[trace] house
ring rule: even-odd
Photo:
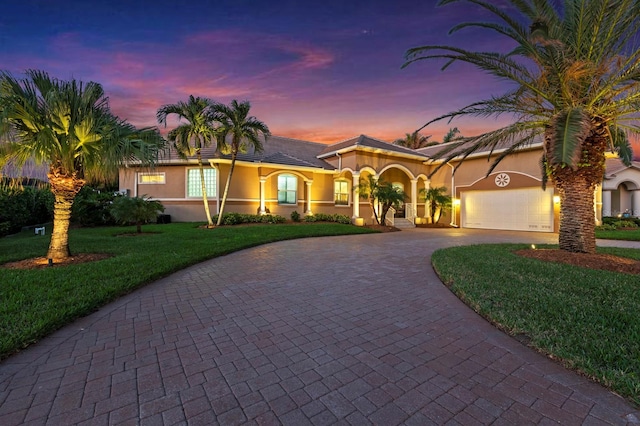
[[[545,232],[557,232],[559,221],[559,201],[551,186],[542,191],[539,164],[541,145],[536,145],[506,158],[487,176],[489,165],[486,152],[471,155],[460,166],[455,159],[445,165],[431,159],[444,145],[413,150],[361,135],[355,138],[329,145],[276,136],[269,137],[261,153],[249,152],[238,156],[225,211],[243,213],[273,213],[289,218],[293,210],[301,214],[327,213],[348,215],[358,223],[373,223],[373,214],[367,200],[360,199],[355,189],[360,181],[371,174],[404,190],[409,198],[391,220],[421,221],[430,216],[420,192],[433,186],[445,186],[454,197],[453,209],[442,218],[441,222],[469,228],[504,229]],[[161,201],[174,221],[204,221],[199,171],[195,158],[182,159],[171,149],[153,170],[130,167],[120,169],[120,190],[135,196],[145,195]],[[614,158],[607,160],[607,172],[602,189],[596,190],[597,217],[627,211],[640,213],[640,163],[635,163],[628,168]],[[229,156],[222,155],[213,148],[204,148],[201,154],[206,161],[205,178],[211,212],[217,212],[230,166]],[[429,179],[429,174],[439,166],[438,171]]]

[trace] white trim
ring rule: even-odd
[[[286,170],[287,172],[300,170],[323,174],[334,174],[339,171],[336,169],[325,169],[319,166],[315,167],[309,166],[300,166],[286,165],[275,163],[255,162],[241,161],[237,160],[236,165],[240,164],[245,167],[260,168],[270,168],[282,170]],[[209,159],[208,161],[214,168],[216,164],[230,164],[232,161],[225,159]]]
[[[457,185],[457,188],[469,187],[474,185],[479,182],[490,177],[491,176],[496,175],[502,173],[508,173],[517,174],[529,177],[539,182],[543,182],[542,181],[541,179],[527,173],[509,170],[500,170],[502,171],[498,171],[494,172],[487,176],[480,178],[476,180],[470,184],[464,185]]]
[[[136,176],[136,180],[138,185],[162,185],[166,184],[166,172],[138,172]],[[141,178],[145,177],[146,176],[153,176],[162,177],[161,181],[155,182],[143,182]]]
[[[410,178],[411,179],[416,179],[416,178],[410,170],[405,166],[400,164],[397,164],[393,163],[395,164],[390,164],[384,167],[378,174],[378,175],[382,175],[384,172],[393,168],[396,168],[405,172]]]

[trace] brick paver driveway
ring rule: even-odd
[[[254,248],[196,265],[144,288],[68,326],[39,343],[0,364],[0,425],[23,424],[244,424],[417,424],[638,424],[640,414],[615,395],[539,355],[489,325],[454,297],[437,278],[429,263],[431,253],[438,247],[475,242],[520,241],[538,243],[555,240],[556,235],[460,230],[417,230],[386,234],[295,240]]]

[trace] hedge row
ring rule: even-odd
[[[54,198],[47,185],[42,183],[31,185],[14,184],[6,181],[0,182],[0,236],[3,236],[18,232],[24,227],[49,222],[52,220]]]

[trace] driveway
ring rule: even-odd
[[[0,364],[0,425],[7,426],[21,424],[169,425],[180,424],[206,425],[261,424],[318,425],[473,424],[640,424],[640,412],[612,393],[527,348],[491,326],[462,303],[442,284],[429,264],[432,252],[440,247],[489,242],[555,243],[557,235],[548,234],[448,229],[417,229],[393,233],[286,241],[253,248],[195,265],[139,290],[66,327]]]

